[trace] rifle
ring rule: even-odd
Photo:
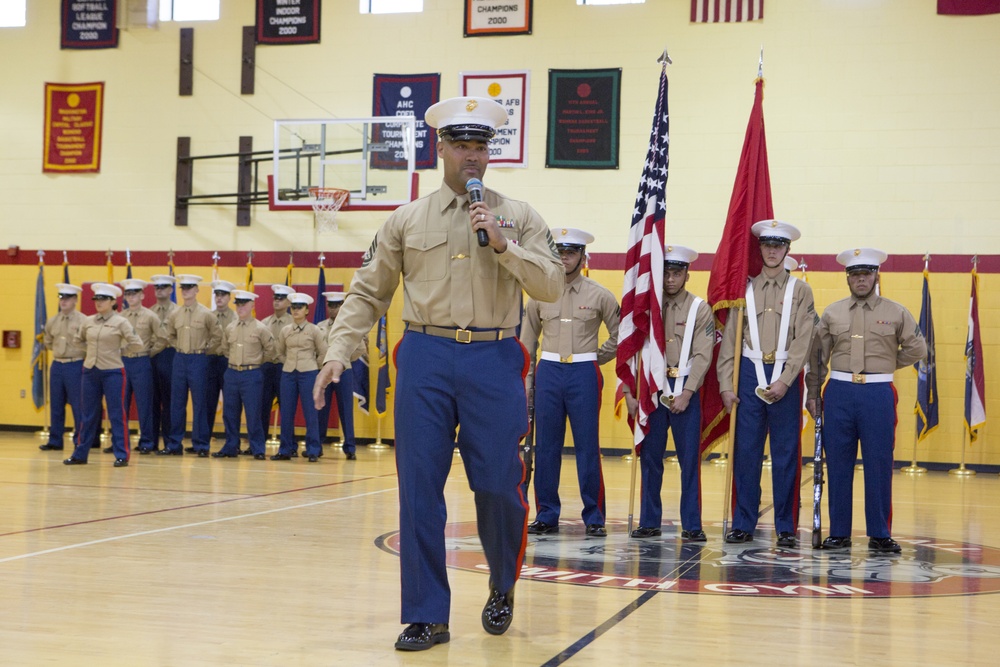
[[[824,483],[823,462],[823,403],[821,387],[817,387],[816,393],[815,434],[813,479],[814,483],[813,500],[813,516],[812,549],[822,549],[822,529],[821,510],[822,488]],[[817,349],[817,365],[816,372],[818,377],[820,367],[821,355],[821,350]],[[821,348],[820,344],[816,348]]]
[[[523,443],[521,447],[522,457],[525,467],[525,476],[522,488],[525,497],[527,497],[527,492],[533,469],[534,429],[535,424],[534,413],[534,387],[532,382],[532,386],[528,394],[528,417],[529,427]]]

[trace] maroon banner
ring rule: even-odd
[[[61,49],[94,49],[117,48],[119,36],[116,20],[117,16],[117,0],[62,0],[61,11]]]
[[[320,42],[320,12],[321,0],[257,0],[257,12],[256,35],[257,42],[261,44],[279,44],[316,43]]]
[[[43,172],[63,173],[67,172],[88,173],[100,171],[104,82],[79,84],[45,83],[45,109],[43,155]]]
[[[938,0],[937,7],[937,13],[940,15],[976,15],[995,14],[1000,13],[1000,0]]]

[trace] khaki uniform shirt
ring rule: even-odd
[[[113,312],[107,315],[93,315],[86,318],[76,335],[76,342],[86,347],[86,357],[83,364],[85,368],[96,368],[102,370],[123,368],[122,351],[138,352],[145,346],[126,318]]]
[[[217,348],[221,339],[222,331],[213,313],[203,305],[197,303],[192,306],[180,306],[167,317],[165,324],[166,332],[169,343],[180,353],[191,354],[199,354],[206,353]]]
[[[864,374],[891,374],[896,370],[913,364],[925,358],[927,351],[926,343],[913,316],[900,304],[875,294],[861,300],[852,296],[835,302],[826,308],[817,327],[816,339],[820,347],[818,369],[815,362],[811,363],[807,379],[810,399],[818,398],[816,392],[826,379],[828,363],[831,370],[851,373],[851,328],[854,312],[861,307],[863,315]]]
[[[58,314],[49,319],[45,326],[44,333],[44,343],[46,348],[53,351],[53,359],[61,361],[82,360],[85,356],[86,350],[84,344],[75,342],[76,336],[81,326],[87,318],[80,312],[75,310],[67,315]]]
[[[818,319],[810,286],[804,280],[797,280],[793,290],[787,344],[788,356],[778,380],[790,387],[795,382],[808,359],[808,354]],[[762,273],[752,280],[756,313],[747,313],[744,321],[743,340],[745,347],[750,345],[750,332],[747,318],[756,316],[760,338],[761,352],[766,355],[776,353],[786,284],[790,276],[782,270],[776,278],[770,280]],[[733,391],[733,377],[736,336],[737,310],[733,307],[729,312],[718,356],[717,374],[721,392]],[[752,363],[748,358],[740,363]]]
[[[143,343],[143,349],[132,353],[126,353],[126,357],[141,357],[146,356],[153,357],[167,347],[166,334],[161,321],[153,311],[147,308],[140,306],[122,311],[121,315],[129,322]]]
[[[356,349],[351,353],[350,361],[352,362],[358,359],[363,359],[367,365],[369,358],[369,335],[365,334],[362,338]],[[329,333],[335,320],[327,319],[317,325],[327,342],[329,344]]]
[[[284,327],[293,323],[293,318],[287,310],[280,318],[273,314],[265,318],[262,323],[271,330],[273,338],[277,341]],[[265,359],[265,362],[284,364],[284,355],[279,352],[276,345],[275,349],[271,357]]]
[[[225,308],[220,310],[214,311],[215,316],[221,329],[225,331],[230,323],[236,321],[237,317],[236,312],[229,308]],[[218,346],[208,353],[215,355],[226,356],[227,346],[223,336]]]
[[[276,340],[277,354],[284,359],[283,372],[318,370],[324,359],[327,351],[327,343],[326,338],[317,326],[308,322],[304,322],[300,325],[293,323],[284,327]]]
[[[230,365],[242,366],[253,365],[259,366],[274,355],[274,338],[271,329],[252,317],[245,320],[236,320],[228,325],[224,333],[225,353]]]
[[[402,318],[406,323],[444,327],[495,329],[515,327],[520,321],[522,288],[534,299],[553,302],[561,296],[566,276],[548,229],[541,217],[526,203],[509,199],[489,189],[484,190],[484,201],[496,215],[508,243],[505,253],[479,247],[468,216],[468,194],[455,194],[445,183],[439,190],[395,210],[379,230],[351,284],[350,291],[332,329],[326,361],[336,360],[347,366],[360,341],[387,310],[402,276],[404,300]]]
[[[684,388],[695,392],[699,390],[711,365],[715,336],[714,316],[708,303],[704,300],[698,306],[694,323],[688,321],[688,316],[695,296],[686,290],[682,290],[674,298],[664,296],[665,363],[668,368],[676,368],[678,365],[685,333],[690,326],[694,326],[689,357],[691,368],[684,381]]]
[[[619,324],[620,308],[613,294],[595,281],[580,274],[571,283],[565,284],[561,298],[555,302],[542,302],[532,299],[527,302],[521,334],[521,339],[527,349],[533,366],[539,337],[542,333],[541,347],[543,352],[551,352],[564,357],[568,355],[597,352],[597,364],[603,364],[615,358]],[[598,348],[598,334],[602,321],[609,332],[609,338]]]
[[[157,303],[150,309],[158,316],[161,322],[165,323],[168,316],[178,309],[178,305],[171,301],[169,301],[164,304]]]

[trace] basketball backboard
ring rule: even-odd
[[[279,119],[274,122],[273,174],[268,177],[269,205],[270,210],[312,210],[310,188],[342,188],[350,191],[349,199],[340,210],[391,210],[417,198],[417,173],[415,169],[415,149],[416,121],[413,116],[386,116],[348,119]]]

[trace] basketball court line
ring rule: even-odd
[[[356,495],[316,501],[299,505],[272,509],[240,515],[219,518],[144,531],[62,546],[0,559],[0,564],[79,548],[144,536],[241,519],[249,518],[287,511],[306,508],[331,503],[357,499],[396,490],[396,486],[392,488],[362,493]],[[69,525],[79,525],[94,522],[81,522],[81,524],[66,524]],[[155,513],[147,512],[132,516]],[[158,512],[171,510],[158,510]],[[264,496],[252,496],[255,498]],[[108,519],[96,520],[103,521]]]
[[[10,536],[83,525],[169,512],[224,504],[244,500],[249,500],[305,491],[313,490],[361,481],[377,479],[396,475],[392,474],[361,478],[330,483],[271,492],[259,494],[245,495],[238,497],[193,504],[101,518],[51,526],[46,526],[0,534],[0,538]],[[316,502],[317,504],[337,499]],[[362,497],[360,496],[349,496],[345,498]],[[372,492],[379,493],[384,491]]]
[[[651,590],[645,592],[603,623],[585,635],[552,658],[541,665],[541,667],[556,667],[565,663],[583,650],[601,636],[619,624],[662,591]],[[667,580],[674,574],[683,575],[686,565],[688,570],[700,563],[700,555],[691,558],[675,567],[672,571],[661,577],[660,582]],[[758,518],[762,517],[774,508],[773,501],[771,505],[764,506],[759,512]],[[812,484],[812,477],[802,482],[800,488]]]

